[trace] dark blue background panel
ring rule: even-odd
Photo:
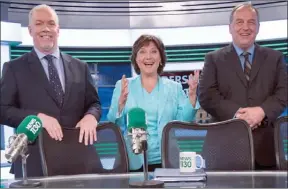
[[[100,121],[109,121],[107,119],[107,115],[109,111],[109,108],[102,108],[102,115]]]
[[[97,65],[98,77],[98,86],[101,87],[107,85],[115,85],[117,81],[121,79],[123,74],[127,75],[125,76],[127,77],[131,77],[132,74],[131,65],[130,63],[117,64],[111,63],[112,64],[106,63],[104,64],[99,64]]]
[[[101,105],[103,108],[106,107],[110,107],[110,105],[114,89],[114,87],[98,87],[98,91],[101,104]]]

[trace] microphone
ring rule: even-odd
[[[128,127],[128,135],[132,136],[132,147],[133,153],[138,154],[142,153],[144,149],[146,152],[147,148],[147,137],[148,133],[146,132],[147,128],[146,119],[146,114],[144,110],[140,108],[132,108],[128,113],[127,119]]]
[[[137,182],[131,183],[129,185],[134,188],[160,188],[164,187],[164,182],[156,180],[148,180],[148,173],[147,152],[148,147],[147,140],[147,134],[148,136],[147,127],[146,114],[144,110],[141,108],[136,107],[138,108],[133,108],[128,111],[127,118],[128,135],[133,137],[132,138],[132,149],[133,153],[138,154],[143,153],[143,163],[144,181]]]
[[[42,129],[42,123],[40,119],[36,116],[29,115],[31,116],[28,116],[21,122],[16,131],[16,135],[9,137],[8,145],[8,149],[6,151],[5,156],[8,162],[11,163],[15,161],[19,155],[24,154],[27,152],[27,148],[28,144],[34,142],[37,137]]]
[[[27,177],[27,166],[26,168],[27,161],[26,161],[29,154],[26,155],[26,154],[28,150],[28,143],[31,143],[35,141],[39,134],[42,130],[42,124],[41,120],[37,116],[31,115],[25,118],[20,124],[17,128],[16,133],[16,135],[11,135],[13,136],[9,137],[8,144],[8,148],[5,153],[5,157],[9,163],[15,162],[19,155],[22,157],[22,168],[23,180],[18,181],[10,184],[9,187],[12,188],[24,188],[22,187],[28,188],[37,187],[41,185],[42,184],[38,181],[28,180]]]

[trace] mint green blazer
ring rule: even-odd
[[[158,111],[158,127],[159,145],[161,143],[162,133],[164,126],[169,122],[174,120],[187,121],[193,121],[196,113],[199,108],[199,104],[197,101],[195,109],[193,108],[183,89],[181,84],[171,80],[165,77],[159,77],[159,93],[160,99]],[[121,80],[117,81],[113,94],[110,108],[107,116],[108,120],[117,124],[121,128],[123,136],[125,140],[129,159],[129,164],[130,170],[136,170],[142,167],[143,159],[143,154],[136,155],[132,152],[130,136],[128,138],[127,134],[126,115],[131,108],[138,107],[139,101],[144,100],[141,98],[142,96],[141,79],[140,75],[132,78],[128,78],[128,88],[129,92],[126,104],[120,115],[118,112],[118,101],[120,96],[121,88]],[[159,149],[161,150],[161,144]]]

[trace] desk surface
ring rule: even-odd
[[[193,182],[179,183],[165,183],[165,187],[180,187],[178,186],[205,188],[261,188],[287,188],[287,172],[207,172],[207,181],[198,183]],[[128,188],[131,182],[143,181],[143,173],[132,173],[128,174],[101,175],[96,174],[86,175],[60,176],[41,178],[35,178],[35,180],[41,181],[43,188],[59,188],[63,187],[68,188]],[[1,181],[2,187],[9,187],[10,183],[16,182],[14,180]],[[153,178],[153,173],[150,173],[151,178]]]

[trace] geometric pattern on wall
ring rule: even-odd
[[[127,47],[123,48],[122,47],[116,48],[101,48],[97,47],[93,48],[91,47],[87,48],[83,47],[61,47],[61,50],[66,53],[87,63],[129,63],[131,54],[131,48]],[[213,51],[227,45],[228,43],[223,44],[210,44],[200,45],[170,46],[166,46],[167,62],[195,62],[204,61],[205,54],[211,51]],[[281,51],[285,55],[286,59],[288,55],[288,47],[287,39],[280,39],[278,40],[273,40],[257,41],[258,44],[262,46],[269,47],[275,50]],[[11,47],[11,59],[14,59],[31,50],[32,47],[16,46]]]

